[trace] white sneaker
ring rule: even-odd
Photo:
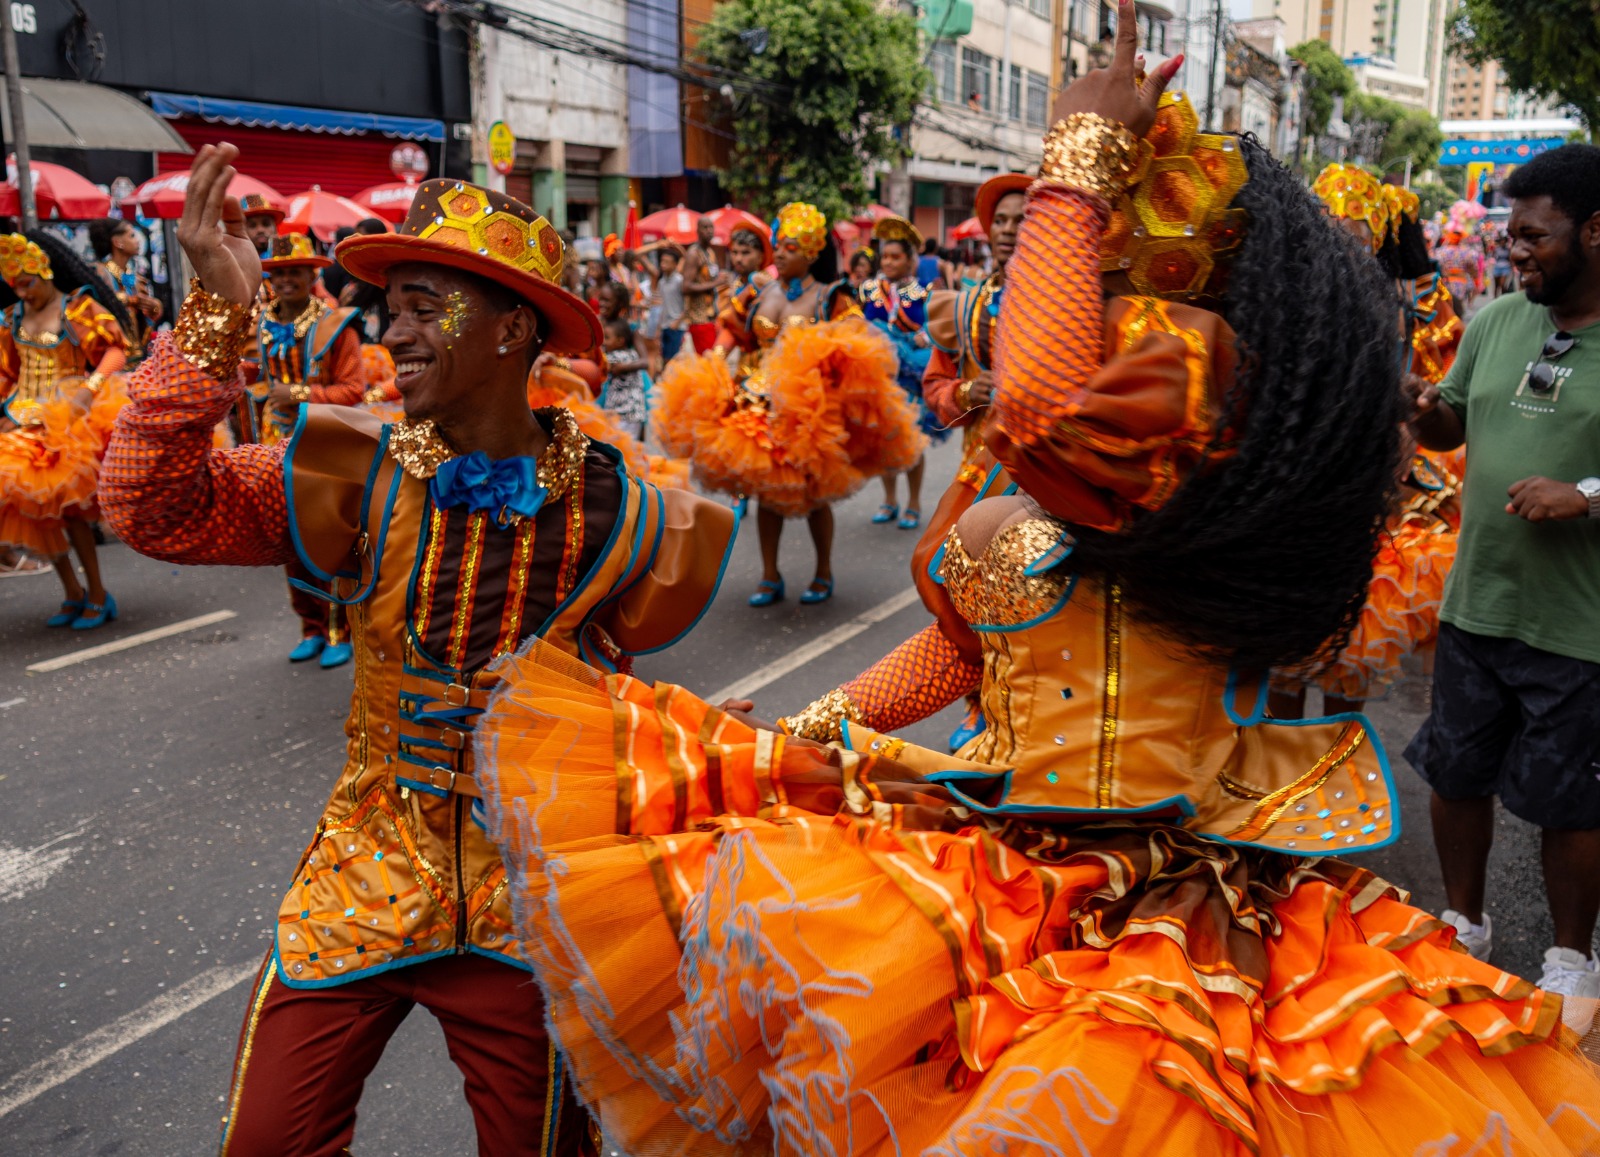
[[[1441,915],[1441,920],[1455,929],[1457,933],[1457,942],[1478,960],[1488,960],[1492,950],[1492,919],[1486,911],[1483,915],[1483,925],[1475,925],[1464,915],[1454,910],[1446,909]]]
[[[1539,986],[1546,991],[1563,996],[1562,1020],[1567,1026],[1580,1036],[1589,1031],[1600,1003],[1600,963],[1592,956],[1586,957],[1578,951],[1561,947],[1552,947],[1545,953],[1543,971]]]

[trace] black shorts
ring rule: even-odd
[[[1458,800],[1498,795],[1509,812],[1533,824],[1550,829],[1600,829],[1600,664],[1541,650],[1517,639],[1477,635],[1442,621],[1437,644],[1431,713],[1405,752],[1405,757],[1441,798]]]

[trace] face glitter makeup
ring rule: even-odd
[[[460,336],[463,330],[468,316],[469,308],[467,296],[457,289],[446,296],[446,311],[440,322],[440,330],[446,337],[455,338]]]

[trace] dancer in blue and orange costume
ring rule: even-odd
[[[372,392],[361,347],[358,309],[330,306],[314,292],[320,270],[333,262],[316,252],[309,238],[302,234],[274,235],[261,262],[272,291],[271,301],[261,307],[256,336],[257,359],[247,397],[241,398],[237,414],[242,440],[273,446],[291,435],[301,404],[360,406]],[[300,638],[287,657],[292,664],[316,659],[321,669],[333,669],[349,662],[354,651],[343,607],[328,599],[329,583],[295,559],[286,568],[291,604],[301,624]],[[372,395],[381,402],[386,390]]]
[[[771,246],[779,277],[756,293],[737,294],[717,320],[718,336],[708,354],[676,359],[662,374],[654,428],[670,455],[691,460],[695,478],[706,488],[755,498],[764,575],[749,605],[763,608],[784,599],[785,587],[778,565],[784,519],[806,517],[816,551],[816,576],[799,598],[807,605],[832,598],[833,503],[853,493],[872,476],[908,469],[920,457],[925,441],[917,429],[917,415],[895,382],[896,362],[890,342],[865,321],[847,282],[837,280],[825,216],[813,205],[792,202],[782,208],[772,226]]]
[[[1459,523],[1460,463],[1451,456],[1425,453],[1408,440],[1411,452],[1377,553],[1367,599],[1349,643],[1325,669],[1276,675],[1270,709],[1278,718],[1296,718],[1304,713],[1307,687],[1316,684],[1323,692],[1325,713],[1358,711],[1366,700],[1381,695],[1400,678],[1405,657],[1430,650],[1436,638],[1444,584],[1454,560]],[[1397,356],[1407,371],[1438,383],[1452,364],[1464,328],[1451,307],[1450,296],[1428,255],[1414,193],[1381,182],[1360,167],[1334,163],[1323,170],[1313,187],[1330,217],[1371,251],[1397,287]]]
[[[1330,855],[1382,847],[1398,836],[1395,787],[1376,732],[1361,715],[1285,724],[1263,718],[1264,671],[1323,651],[1359,609],[1395,475],[1402,408],[1386,281],[1326,220],[1302,183],[1249,138],[1201,136],[1187,99],[1158,97],[1181,58],[1136,84],[1133,2],[1124,0],[1115,62],[1064,91],[1006,281],[986,442],[1027,493],[978,503],[949,535],[941,568],[949,612],[980,638],[983,664],[973,669],[930,627],[862,684],[863,700],[815,704],[777,733],[672,686],[604,676],[535,649],[511,661],[478,734],[490,832],[501,846],[553,1030],[609,1150],[643,1155],[712,1154],[1453,1154],[1502,1139],[1519,1154],[1567,1154],[1600,1144],[1600,1082],[1560,1023],[1560,1000],[1455,949],[1452,932],[1373,874]],[[911,698],[924,712],[959,695],[978,680],[992,726],[955,757],[882,734]],[[1109,242],[1128,263],[1103,278],[1096,252]]]
[[[0,237],[0,274],[19,300],[0,319],[0,545],[21,548],[52,561],[63,587],[63,602],[45,625],[87,631],[118,617],[116,599],[104,589],[92,526],[99,517],[96,496],[100,469],[115,417],[127,400],[123,378],[131,320],[109,285],[55,234],[37,231]],[[74,551],[84,572],[81,582],[73,563]]]
[[[872,230],[880,271],[856,289],[866,319],[885,333],[894,347],[898,364],[897,380],[911,403],[918,409],[920,430],[933,441],[942,442],[950,433],[923,398],[923,378],[930,360],[931,342],[926,330],[929,290],[916,279],[916,261],[924,243],[921,234],[909,221],[894,215],[877,220]],[[896,473],[883,474],[884,500],[871,521],[876,524],[896,522],[900,530],[914,530],[921,526],[921,488],[926,459],[920,457],[906,472],[908,495],[903,515],[897,503]]]
[[[1014,252],[1032,178],[1020,173],[1003,173],[985,182],[975,196],[974,212],[988,238],[995,270],[978,284],[933,293],[929,299],[927,329],[933,348],[923,382],[923,400],[945,427],[963,429],[962,462],[912,556],[912,576],[928,605],[938,603],[938,593],[929,565],[950,529],[975,501],[1014,490],[1014,485],[983,444],[983,425],[993,388],[993,343],[1004,292],[1006,266]],[[954,752],[986,727],[976,690],[968,693],[967,713],[950,737],[950,749]],[[965,640],[971,661],[977,662],[976,639]]]
[[[105,464],[106,516],[134,550],[180,564],[279,566],[296,557],[332,580],[334,596],[349,605],[357,644],[346,757],[276,915],[274,942],[248,1001],[220,1149],[228,1157],[347,1152],[363,1084],[406,1015],[419,1004],[437,1017],[464,1082],[483,1154],[573,1154],[587,1123],[564,1094],[565,1068],[549,1047],[539,994],[514,934],[503,863],[477,821],[481,792],[469,736],[497,681],[496,661],[537,637],[600,666],[628,666],[631,655],[668,645],[693,624],[711,598],[736,525],[726,506],[683,492],[662,492],[628,474],[615,450],[587,439],[563,409],[529,410],[525,379],[540,349],[570,357],[594,346],[601,331],[591,309],[561,287],[564,248],[557,230],[525,204],[460,181],[424,181],[398,233],[350,237],[337,252],[352,276],[385,287],[395,311],[384,341],[396,360],[406,416],[390,424],[354,406],[306,404],[289,440],[214,450],[209,431],[246,388],[237,367],[252,321],[258,273],[235,203],[221,204],[235,148],[200,150],[179,236],[200,279],[134,379]]]

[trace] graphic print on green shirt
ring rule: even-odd
[[[1518,639],[1543,650],[1600,663],[1600,520],[1580,519],[1535,523],[1505,512],[1509,486],[1536,475],[1571,484],[1600,473],[1600,322],[1573,332],[1579,343],[1551,364],[1556,374],[1553,388],[1542,395],[1528,387],[1528,376],[1546,340],[1557,330],[1547,310],[1517,292],[1486,305],[1468,325],[1456,362],[1441,388],[1441,397],[1463,420],[1466,433],[1466,472],[1458,553],[1446,586],[1441,618],[1470,633]]]

